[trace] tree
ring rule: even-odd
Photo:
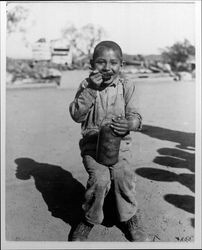
[[[24,22],[28,17],[29,13],[28,10],[21,6],[15,6],[15,7],[9,10],[7,10],[7,30],[8,34],[15,32],[21,31],[19,32],[25,32]]]
[[[31,28],[35,23],[35,20],[30,19],[30,11],[22,6],[18,5],[17,6],[9,8],[7,8],[7,37],[12,40],[13,38],[12,34],[13,35],[16,36],[17,34],[18,39],[22,40],[26,47],[29,47],[30,45],[30,41],[29,43],[27,34]],[[10,7],[9,4],[8,7]]]
[[[82,40],[84,44],[84,48],[83,49],[85,53],[89,56],[91,55],[96,44],[100,42],[102,39],[105,33],[104,29],[101,27],[96,28],[91,24],[87,24],[81,28],[81,40]]]
[[[182,42],[177,42],[170,47],[168,47],[162,52],[162,56],[165,62],[169,63],[171,66],[173,70],[178,70],[180,65],[184,65],[184,67],[185,67],[187,60],[190,56],[195,56],[195,47],[186,39]]]
[[[78,29],[73,25],[72,24],[62,29],[62,37],[68,40],[69,45],[74,47],[80,55],[81,56],[85,56],[90,57],[96,44],[101,41],[105,33],[104,29],[101,27],[96,27],[92,25],[94,24],[89,24],[85,25],[79,29]]]
[[[68,27],[63,28],[61,32],[62,32],[62,38],[65,38],[69,43],[69,45],[74,46],[76,45],[76,40],[78,35],[78,31],[76,27],[72,24],[70,25],[66,26]]]

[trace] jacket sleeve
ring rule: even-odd
[[[142,126],[142,117],[139,112],[137,108],[136,107],[136,103],[135,88],[135,84],[131,81],[124,81],[124,90],[125,108],[126,118],[131,120],[138,119],[139,121],[139,128],[138,126],[137,130],[141,130]]]
[[[76,122],[80,123],[86,120],[88,113],[92,107],[94,105],[97,94],[96,90],[90,88],[89,89],[87,80],[84,80],[80,85],[80,86],[72,103],[70,104],[69,109],[72,119]]]

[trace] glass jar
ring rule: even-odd
[[[111,123],[111,119],[107,119],[101,124],[99,132],[98,141],[97,146],[96,159],[99,163],[104,165],[109,166],[116,164],[118,162],[119,152],[121,140],[121,136],[119,136],[115,133],[114,133],[112,128],[110,127]]]

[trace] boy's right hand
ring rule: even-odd
[[[102,76],[102,75],[97,69],[93,71],[92,71],[89,76],[89,81],[90,79],[89,86],[89,87],[94,88],[92,89],[99,90],[100,88],[100,86],[103,81]]]

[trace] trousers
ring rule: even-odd
[[[91,135],[91,136],[85,137],[80,140],[80,148],[84,166],[89,176],[86,187],[85,198],[82,207],[84,211],[85,219],[88,222],[92,224],[101,224],[104,218],[103,207],[104,201],[106,196],[111,188],[113,188],[114,197],[115,205],[114,203],[116,213],[117,221],[121,222],[129,220],[135,214],[137,210],[137,203],[135,197],[136,196],[135,191],[135,174],[132,170],[131,163],[132,156],[130,148],[130,142],[122,140],[121,142],[119,154],[119,158],[118,162],[114,165],[109,167],[101,164],[96,161],[96,151],[98,135]]]

